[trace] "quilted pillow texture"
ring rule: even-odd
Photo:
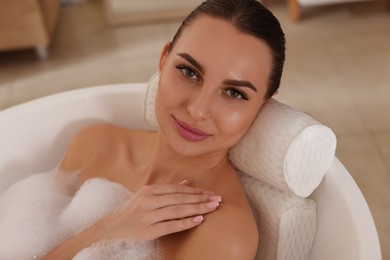
[[[241,180],[248,195],[257,224],[259,233],[259,245],[256,257],[256,260],[303,260],[307,259],[314,240],[316,228],[316,203],[312,200],[299,197],[289,192],[279,190],[268,185],[245,174],[241,174]]]
[[[291,191],[301,197],[308,197],[319,185],[334,159],[336,146],[336,138],[331,129],[323,125],[304,113],[271,98],[261,109],[253,123],[243,138],[230,151],[230,159],[235,166],[242,171],[272,186],[285,191]]]

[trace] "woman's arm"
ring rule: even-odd
[[[152,185],[143,187],[130,199],[125,204],[110,215],[99,221],[76,236],[68,240],[43,257],[42,259],[70,259],[83,249],[90,246],[95,243],[106,239],[127,238],[144,241],[150,241],[165,235],[178,232],[192,228],[202,223],[203,219],[203,215],[213,211],[218,207],[220,198],[221,197],[212,195],[212,193],[200,188],[196,188],[181,184],[173,185]]]
[[[183,259],[190,260],[195,260],[199,259],[206,260],[222,259],[227,260],[253,260],[256,255],[258,244],[258,233],[256,224],[250,212],[246,209],[240,206],[230,204],[225,200],[216,212],[206,216],[203,224],[189,232],[185,235],[179,238],[173,251],[167,259],[174,260],[179,260]]]
[[[67,260],[71,259],[80,251],[84,248],[88,247],[97,242],[104,239],[104,228],[101,227],[104,226],[104,220],[101,220],[74,237],[68,240],[51,251],[41,258],[43,260]]]

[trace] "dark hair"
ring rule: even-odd
[[[267,92],[265,98],[270,98],[277,90],[280,84],[285,58],[285,39],[284,34],[279,22],[275,16],[259,2],[255,0],[207,0],[200,5],[189,14],[184,20],[173,38],[168,50],[170,52],[173,48],[176,42],[181,35],[184,28],[200,15],[205,15],[226,20],[230,22],[240,31],[256,37],[262,40],[268,45],[272,52],[273,66],[271,70]]]

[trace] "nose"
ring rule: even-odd
[[[206,91],[201,90],[195,95],[190,100],[187,107],[188,112],[193,119],[198,120],[206,120],[210,118],[211,114],[212,99],[212,95]]]

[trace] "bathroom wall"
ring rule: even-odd
[[[202,2],[202,0],[150,0],[146,1],[132,0],[104,0],[104,7],[107,20],[112,24],[116,25],[119,24],[127,24],[145,22],[152,22],[166,20],[170,20],[184,17],[189,12]]]
[[[343,3],[350,2],[367,1],[374,1],[372,0],[298,0],[298,2],[302,5],[315,5],[330,4]]]

